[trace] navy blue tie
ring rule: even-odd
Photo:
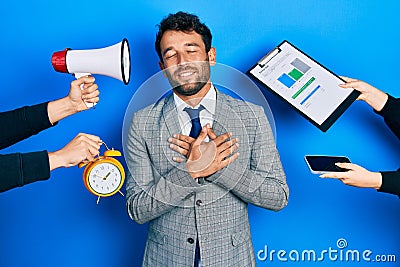
[[[192,138],[197,138],[201,131],[202,127],[200,123],[199,112],[205,107],[201,106],[197,109],[193,109],[188,107],[184,108],[184,111],[186,111],[190,117],[192,125],[192,127],[189,136],[194,137]]]
[[[189,115],[192,123],[192,127],[189,136],[194,137],[192,138],[197,138],[201,131],[202,127],[200,123],[199,113],[204,108],[201,104],[198,109],[194,109],[187,107],[184,109]],[[196,243],[195,254],[194,267],[198,267],[199,265],[200,257],[200,253],[199,242],[197,238]]]

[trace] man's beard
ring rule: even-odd
[[[179,94],[186,96],[191,96],[196,94],[208,83],[210,76],[210,67],[209,63],[208,56],[205,62],[186,63],[173,68],[173,73],[171,74],[170,70],[166,70],[167,76],[170,83],[174,90]],[[195,73],[191,75],[197,74],[197,76],[190,80],[186,81],[179,81],[180,74],[185,72],[190,72]],[[182,77],[181,80],[185,80]]]
[[[179,85],[173,88],[178,94],[186,96],[191,96],[196,94],[208,83],[206,82],[196,82],[194,83],[190,83],[182,85]]]

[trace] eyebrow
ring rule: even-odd
[[[186,43],[185,46],[194,46],[199,47],[201,46],[196,43]]]
[[[199,47],[200,49],[200,45],[199,45],[196,43],[185,43],[184,47],[185,46],[187,47],[191,47],[195,46],[193,47]],[[162,55],[164,56],[168,51],[173,50],[173,47],[172,46],[167,48],[163,51]]]

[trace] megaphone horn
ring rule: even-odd
[[[68,48],[64,50],[53,53],[52,58],[52,67],[58,72],[75,74],[74,75],[78,78],[84,75],[97,74],[109,76],[115,78],[124,82],[124,84],[128,84],[130,79],[130,53],[128,41],[125,37],[122,41],[116,44],[105,48],[85,50],[73,50]]]

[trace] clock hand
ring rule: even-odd
[[[93,174],[96,176],[103,179],[104,181],[105,179],[106,178],[97,174]]]
[[[111,173],[110,171],[103,179],[104,180],[108,179],[107,178]]]

